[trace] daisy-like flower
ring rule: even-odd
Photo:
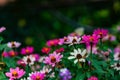
[[[48,55],[50,56],[46,57],[45,58],[44,63],[51,65],[53,67],[57,64],[55,63],[59,63],[60,62],[62,57],[64,56],[59,53],[54,52],[54,53]]]
[[[91,76],[91,77],[86,80],[98,80],[98,78],[94,76]]]
[[[0,33],[1,33],[7,29],[4,27],[0,27]]]
[[[21,43],[14,41],[10,42],[8,42],[7,45],[9,48],[18,48],[21,44]]]
[[[45,76],[45,74],[40,72],[33,72],[35,73],[31,72],[33,73],[29,74],[28,80],[44,80]]]
[[[59,74],[61,79],[59,80],[71,80],[72,77],[70,71],[66,68],[62,68],[64,69],[61,69]]]
[[[51,48],[45,47],[43,47],[41,51],[43,52],[41,53],[45,53],[48,54],[50,52]]]
[[[94,34],[92,35],[83,35],[82,38],[82,43],[85,43],[87,47],[88,46],[93,45],[94,46],[98,43],[99,39],[100,38],[96,35]]]
[[[37,61],[41,63],[44,61],[45,57],[46,56],[40,56],[40,59]]]
[[[85,62],[85,58],[88,56],[87,53],[86,49],[85,48],[82,52],[81,49],[76,50],[75,48],[73,53],[72,51],[70,54],[72,55],[67,58],[70,59],[75,59],[74,61],[75,65],[77,62]]]
[[[30,55],[28,56],[23,57],[23,59],[21,59],[25,62],[26,66],[28,63],[29,66],[33,65],[36,59],[35,58],[33,55]]]
[[[119,63],[115,63],[110,67],[113,67],[115,70],[120,71],[120,61]]]
[[[114,54],[114,60],[120,60],[120,53],[118,52]]]
[[[24,70],[19,68],[18,66],[17,68],[13,69],[14,68],[10,68],[10,72],[8,72],[7,71],[6,76],[10,78],[9,80],[13,80],[20,79],[25,73],[25,71]]]
[[[17,55],[18,53],[12,50],[8,52],[8,55],[11,57],[13,57]]]
[[[2,54],[3,57],[9,57],[9,56],[8,52],[4,51]]]
[[[97,28],[99,29],[94,30],[93,34],[94,34],[98,35],[101,39],[107,35],[108,34],[108,30],[104,29]]]
[[[34,48],[32,46],[28,46],[26,47],[21,49],[21,54],[25,55],[30,54],[32,54],[34,52]]]
[[[68,36],[66,41],[63,43],[71,45],[76,44],[80,44],[81,38],[77,36]]]

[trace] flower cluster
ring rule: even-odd
[[[4,48],[0,51],[3,51],[1,56],[0,69],[1,70],[0,75],[0,79],[5,80],[54,80],[107,80],[119,80],[120,68],[120,47],[119,43],[115,42],[118,37],[108,33],[108,30],[99,28],[99,29],[94,30],[92,34],[86,35],[87,34],[80,35],[76,33],[72,33],[67,36],[65,36],[62,38],[55,39],[49,40],[47,41],[45,46],[40,50],[42,52],[35,52],[35,48],[32,46],[28,46],[21,48],[19,48],[21,44],[20,42],[15,41],[9,42],[6,44],[0,44],[4,46]],[[5,62],[6,67],[3,68],[3,65],[1,68],[1,62]],[[0,33],[4,31],[6,27],[2,27],[1,29],[0,27]],[[111,47],[112,43],[110,42],[117,43],[115,48],[114,49],[115,44]]]

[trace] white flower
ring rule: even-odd
[[[28,64],[29,66],[33,65],[35,61],[35,57],[31,55],[23,57],[23,62],[24,60],[25,64]]]
[[[48,66],[44,66],[42,70],[41,69],[41,73],[43,73],[47,74],[51,72],[53,70]]]
[[[76,36],[68,36],[67,39],[68,40],[64,43],[67,44],[71,45],[75,44],[79,44],[81,40],[81,38]]]
[[[14,41],[10,42],[8,42],[7,45],[9,48],[18,48],[21,44],[21,43]]]
[[[119,71],[120,69],[120,63],[115,63],[110,67],[112,67],[116,70]]]
[[[78,61],[81,62],[85,62],[85,58],[88,57],[86,49],[85,48],[82,52],[81,49],[76,50],[75,48],[73,53],[72,51],[70,54],[72,55],[67,58],[70,59],[75,59],[74,61],[75,65]]]
[[[118,52],[114,54],[114,60],[120,60],[120,53]]]

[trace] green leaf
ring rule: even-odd
[[[6,64],[8,67],[16,67],[16,63],[14,59],[12,58],[4,58],[3,60]]]
[[[85,80],[85,75],[86,77],[85,73],[78,73],[77,77],[76,75],[76,80]]]
[[[7,79],[2,71],[1,73],[0,71],[0,80],[7,80]]]
[[[4,40],[2,39],[4,38],[0,37],[0,43]]]

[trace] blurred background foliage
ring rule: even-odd
[[[91,30],[98,27],[102,27],[110,29],[112,27],[114,27],[120,24],[120,1],[118,0],[0,0],[0,26],[4,26],[8,29],[2,34],[4,37],[6,42],[14,40],[19,41],[23,43],[23,46],[27,45],[31,45],[35,46],[36,50],[40,51],[40,48],[45,44],[46,40],[62,37],[72,32],[78,27],[82,27],[86,28],[86,32],[88,32],[93,31]]]

